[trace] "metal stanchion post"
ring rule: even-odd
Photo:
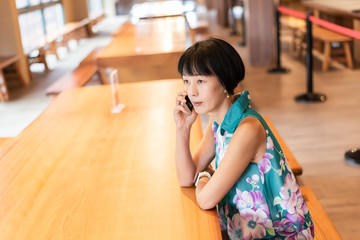
[[[279,74],[291,72],[289,71],[291,70],[281,67],[281,53],[280,34],[280,19],[279,21],[280,16],[278,15],[280,15],[276,4],[275,8],[275,12],[276,38],[277,56],[276,67],[268,70],[268,73],[273,74]]]
[[[307,53],[306,57],[307,77],[307,93],[298,96],[294,99],[298,102],[305,103],[309,103],[322,102],[326,101],[326,96],[322,94],[314,93],[313,92],[313,65],[312,44],[312,26],[311,22],[309,18],[311,13],[307,12],[306,17],[306,33]]]

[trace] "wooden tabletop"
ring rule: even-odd
[[[163,80],[161,81],[136,83],[120,85],[120,100],[126,107],[118,114],[112,114],[111,89],[109,85],[95,86],[68,90],[60,94],[42,114],[8,145],[0,153],[0,240],[45,239],[97,239],[221,239],[220,230],[216,210],[204,211],[199,208],[195,199],[194,188],[180,188],[176,176],[174,154],[175,150],[175,127],[172,110],[176,93],[184,88],[181,80]],[[192,132],[191,147],[201,139],[201,129],[198,121]]]
[[[337,15],[341,15],[351,17],[356,19],[360,19],[360,2],[357,0],[344,0],[340,1],[336,0],[301,0],[302,4],[312,9],[319,10],[328,13]]]
[[[178,59],[185,50],[186,35],[185,26],[185,21],[183,17],[170,17],[166,18],[160,18],[141,20],[139,22],[127,24],[122,30],[120,34],[115,37],[110,44],[103,49],[97,56],[97,62],[100,67],[123,67],[146,66],[160,66],[166,64],[169,60],[169,58],[174,58]]]

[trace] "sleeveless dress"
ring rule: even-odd
[[[280,239],[292,240],[303,239],[313,239],[314,233],[314,226],[306,204],[297,184],[294,176],[282,151],[277,141],[264,120],[258,113],[249,107],[250,99],[249,92],[245,91],[240,95],[236,95],[236,101],[229,109],[220,128],[214,120],[213,125],[216,152],[215,155],[215,167],[217,168],[221,163],[233,134],[241,120],[248,116],[253,116],[260,120],[266,131],[267,137],[267,148],[262,160],[258,163],[250,163],[236,183],[218,204],[217,209],[221,229],[226,231],[231,239]]]

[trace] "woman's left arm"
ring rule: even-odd
[[[219,166],[211,178],[211,179],[205,176],[199,179],[196,189],[196,198],[201,209],[210,209],[214,208],[232,187],[240,177],[251,161],[258,158],[260,153],[261,157],[262,157],[266,150],[266,132],[260,121],[254,117],[247,117],[242,120],[232,136],[226,153]]]

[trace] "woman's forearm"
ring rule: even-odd
[[[194,184],[196,168],[190,150],[189,146],[190,136],[190,130],[186,131],[177,131],[176,134],[176,143],[175,156],[177,173],[179,184],[184,187],[187,187],[195,185]]]

